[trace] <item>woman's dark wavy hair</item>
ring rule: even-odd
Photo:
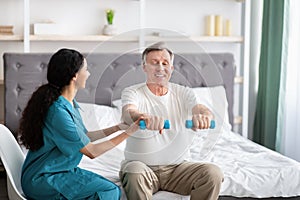
[[[69,49],[61,49],[51,56],[48,66],[47,75],[48,84],[42,85],[33,93],[24,110],[21,117],[20,124],[18,132],[20,136],[20,140],[23,145],[28,149],[34,151],[39,149],[44,145],[43,136],[43,132],[44,122],[49,108],[58,98],[61,94],[62,90],[65,86],[69,85],[71,80],[81,68],[83,64],[84,58],[82,54],[75,50]]]

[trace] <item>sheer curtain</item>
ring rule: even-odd
[[[250,44],[249,75],[249,107],[248,130],[248,137],[249,139],[253,139],[253,130],[255,111],[256,105],[256,101],[258,90],[258,82],[259,66],[261,37],[262,25],[262,17],[263,1],[259,0],[251,0],[251,20],[250,18],[251,25],[250,29],[253,30],[257,30],[255,31],[251,31],[250,38]]]
[[[286,19],[287,17],[284,34],[283,48],[282,57],[283,55],[282,67],[279,104],[278,111],[277,141],[276,145],[276,149],[285,155],[294,159],[300,162],[300,63],[300,14],[299,10],[300,6],[300,0],[288,0],[285,10],[287,14]]]

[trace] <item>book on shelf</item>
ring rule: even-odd
[[[13,35],[13,26],[1,25],[0,26],[0,34],[3,35]]]

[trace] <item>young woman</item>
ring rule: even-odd
[[[21,183],[24,192],[27,197],[31,199],[120,199],[120,190],[118,186],[101,176],[86,170],[79,168],[78,165],[83,155],[94,158],[113,148],[127,138],[138,129],[138,121],[129,127],[123,123],[103,130],[88,132],[84,125],[78,110],[79,106],[74,98],[78,90],[85,87],[86,81],[90,74],[88,71],[86,59],[79,52],[69,49],[61,49],[52,56],[49,62],[47,74],[48,83],[39,87],[33,94],[24,110],[20,123],[19,131],[22,144],[29,149],[22,171]],[[109,135],[120,130],[125,130],[127,127],[127,130],[115,137],[107,141],[96,144],[90,142],[100,138],[104,135]]]

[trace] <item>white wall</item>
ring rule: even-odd
[[[114,23],[118,28],[120,34],[139,29],[140,25],[139,1],[129,0],[91,0],[87,1],[79,0],[54,0],[48,1],[30,0],[30,24],[50,20],[60,25],[65,29],[59,31],[69,35],[93,35],[102,33],[102,27],[106,24],[105,13],[105,9],[111,8],[115,10],[115,18]],[[187,35],[204,35],[205,31],[204,16],[211,14],[218,14],[222,15],[224,19],[230,19],[232,22],[232,29],[233,35],[240,35],[241,11],[241,4],[233,0],[185,0],[187,1],[175,0],[171,1],[167,0],[145,0],[145,28],[158,28],[183,33]],[[23,1],[19,0],[12,0],[8,1],[0,0],[1,15],[0,18],[0,25],[13,25],[15,34],[19,35],[23,35]],[[31,52],[48,51],[53,51],[62,46],[68,46],[76,48],[81,51],[90,51],[95,48],[98,44],[89,42],[71,42],[66,43],[60,42],[36,42],[31,42]],[[227,51],[235,54],[239,61],[239,44],[211,44],[203,43],[203,48],[208,51],[221,52]],[[23,42],[0,42],[0,50],[1,54],[8,51],[23,51]],[[116,45],[112,44],[110,49],[106,51],[120,51],[119,46],[128,44],[120,44]],[[0,75],[0,79],[3,79],[3,72],[1,68]],[[185,48],[178,48],[178,51],[185,51]]]
[[[128,0],[52,0],[50,1],[30,0],[30,24],[50,20],[64,27],[63,33],[70,35],[90,35],[101,34],[104,24],[106,24],[105,11],[108,7],[115,10],[115,18],[114,23],[118,28],[119,34],[138,34],[140,26],[140,1]],[[232,22],[232,35],[240,35],[241,31],[241,8],[242,4],[234,0],[163,0],[144,0],[145,4],[144,27],[167,30],[173,33],[183,33],[189,36],[197,36],[204,35],[205,31],[205,16],[211,14],[222,15],[224,20],[229,18]],[[123,42],[119,43],[113,42],[102,46],[99,42],[45,42],[31,41],[30,46],[30,52],[52,52],[62,47],[74,48],[82,52],[90,52],[94,51],[109,52],[116,52],[125,51],[138,48],[138,44],[131,42]],[[233,53],[237,62],[237,74],[240,75],[240,43],[197,43],[198,48],[190,48],[194,42],[190,41],[189,43],[178,43],[174,42],[170,43],[171,48],[176,52],[199,52],[199,49],[208,52],[229,52]],[[23,1],[19,0],[0,0],[0,25],[13,25],[15,34],[19,35],[23,35]],[[0,53],[2,58],[3,52],[23,52],[23,42],[7,42],[0,41]],[[236,100],[240,95],[240,87],[236,85]],[[3,68],[0,67],[0,80],[3,80]],[[236,105],[235,112],[239,113],[240,108]],[[4,64],[1,58],[0,65]],[[105,45],[105,49],[101,48]],[[151,34],[151,31],[146,32]]]

